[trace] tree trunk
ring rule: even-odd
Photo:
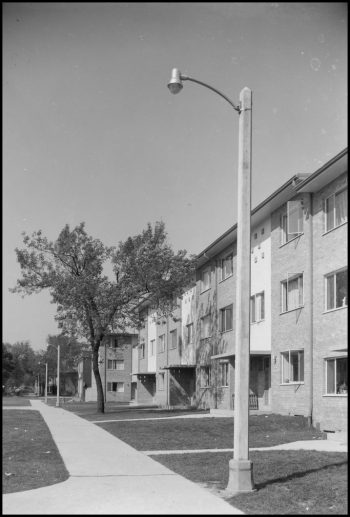
[[[104,396],[102,383],[100,375],[98,362],[99,356],[99,348],[94,346],[93,349],[93,370],[95,378],[97,390],[97,411],[100,413],[104,413]]]

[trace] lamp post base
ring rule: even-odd
[[[253,463],[249,460],[239,460],[231,459],[229,462],[229,477],[228,484],[224,493],[229,496],[237,495],[241,493],[246,493],[255,491],[254,487],[253,476]]]

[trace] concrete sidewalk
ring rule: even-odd
[[[65,515],[138,514],[142,515],[153,514],[193,514],[211,515],[220,514],[244,514],[224,500],[196,484],[173,472],[141,452],[136,450],[98,426],[63,409],[45,405],[43,402],[32,400],[33,409],[39,410],[49,428],[51,433],[70,475],[69,479],[61,483],[42,488],[3,495],[3,515]]]

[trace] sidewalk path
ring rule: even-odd
[[[100,427],[65,410],[47,405],[40,401],[32,400],[33,409],[40,411],[52,435],[70,475],[69,479],[61,483],[42,488],[3,495],[3,515],[65,515],[138,514],[142,515],[177,514],[183,515],[190,514],[214,515],[243,513],[207,490],[173,472],[141,452],[137,451]]]

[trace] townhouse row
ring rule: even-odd
[[[347,355],[347,148],[312,174],[294,176],[251,212],[250,408],[277,413],[306,416],[313,425],[329,431],[347,430],[348,359]],[[126,337],[129,344],[124,350],[123,367],[117,360],[122,348],[107,346],[100,349],[106,368],[102,368],[107,400],[132,401],[139,404],[154,404],[167,407],[182,406],[234,410],[237,225],[234,225],[198,255],[196,279],[177,303],[171,318],[159,318],[146,301],[139,308],[144,324],[138,334],[119,337],[121,344]]]

